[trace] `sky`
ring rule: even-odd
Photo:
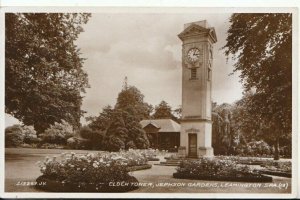
[[[215,28],[218,41],[214,45],[214,56],[212,74],[212,100],[219,104],[224,103],[232,103],[242,97],[242,87],[237,73],[230,75],[233,71],[233,63],[230,59],[227,63],[224,51],[220,49],[226,44],[226,33],[228,29],[230,13],[221,13],[211,14],[198,12],[198,13],[93,13],[88,23],[83,26],[84,32],[80,34],[76,43],[81,50],[82,56],[87,59],[84,64],[84,69],[88,75],[90,87],[86,91],[84,95],[82,109],[87,112],[85,117],[98,115],[106,105],[115,105],[118,93],[121,91],[125,76],[128,76],[128,84],[137,87],[144,96],[144,101],[153,105],[157,105],[163,100],[167,102],[173,109],[178,108],[181,104],[181,41],[177,35],[183,31],[184,24],[196,21],[207,20],[210,26]],[[18,121],[7,115],[6,116],[6,127]],[[80,122],[85,123],[84,117]]]

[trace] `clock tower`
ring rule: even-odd
[[[180,144],[178,151],[179,156],[184,157],[190,157],[213,156],[213,150],[211,146],[212,135],[211,100],[212,75],[213,59],[213,44],[217,42],[215,30],[207,24],[206,20],[185,24],[184,29],[178,36],[182,42],[182,117],[181,121]]]

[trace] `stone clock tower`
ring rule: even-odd
[[[183,41],[182,48],[182,117],[181,121],[180,144],[178,151],[179,156],[184,157],[190,157],[213,156],[213,150],[211,146],[212,134],[211,103],[212,72],[213,62],[213,44],[217,42],[215,30],[207,24],[206,20],[203,21],[195,22],[184,25],[184,31],[177,36]]]

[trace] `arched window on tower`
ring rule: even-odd
[[[190,79],[192,80],[196,80],[197,78],[197,68],[191,68],[191,74]]]

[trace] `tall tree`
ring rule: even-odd
[[[86,119],[89,123],[88,125],[91,129],[95,130],[106,131],[107,129],[110,125],[113,119],[112,118],[114,110],[110,105],[108,105],[104,107],[102,111],[99,115],[100,116],[94,117],[87,117]]]
[[[167,102],[163,101],[161,101],[159,105],[155,106],[154,114],[151,116],[155,119],[172,119],[176,121],[177,121],[177,118],[173,115],[171,106],[169,106]],[[181,111],[179,110],[178,110],[179,112]]]
[[[83,30],[81,25],[87,23],[91,14],[63,13],[7,13],[5,16],[5,30],[6,34],[5,43],[5,112],[10,114],[21,121],[26,125],[33,125],[39,134],[52,124],[65,120],[71,124],[77,129],[80,125],[80,119],[82,112],[80,108],[82,101],[81,93],[88,85],[87,75],[82,68],[84,59],[80,57],[80,52],[78,48],[75,44],[75,41]]]
[[[100,115],[96,117],[89,117],[86,119],[90,122],[88,126],[95,131],[99,130],[105,133],[104,142],[101,143],[107,144],[101,148],[111,151],[117,151],[121,149],[136,148],[143,149],[149,147],[149,141],[144,130],[142,128],[140,123],[139,123],[142,119],[149,118],[151,110],[151,106],[144,102],[143,98],[144,98],[143,94],[135,87],[126,85],[123,89],[118,95],[117,102],[114,108],[110,106],[105,107]]]
[[[262,123],[267,124],[273,129],[272,135],[275,139],[274,145],[275,149],[274,159],[279,159],[279,142],[282,137],[285,137],[291,133],[292,105],[292,14],[288,13],[270,13],[266,14],[257,13],[253,14],[233,14],[230,19],[231,24],[228,31],[227,42],[224,47],[226,56],[231,57],[236,60],[234,71],[238,71],[242,74],[240,76],[246,92],[252,89],[256,91],[249,101],[251,112],[256,114]]]
[[[118,109],[126,110],[130,112],[135,112],[133,113],[137,118],[138,120],[147,119],[150,117],[150,113],[152,112],[152,106],[144,102],[144,96],[136,87],[132,86],[127,86],[122,89],[122,90],[118,95],[117,100],[117,104],[116,102],[115,108]]]

